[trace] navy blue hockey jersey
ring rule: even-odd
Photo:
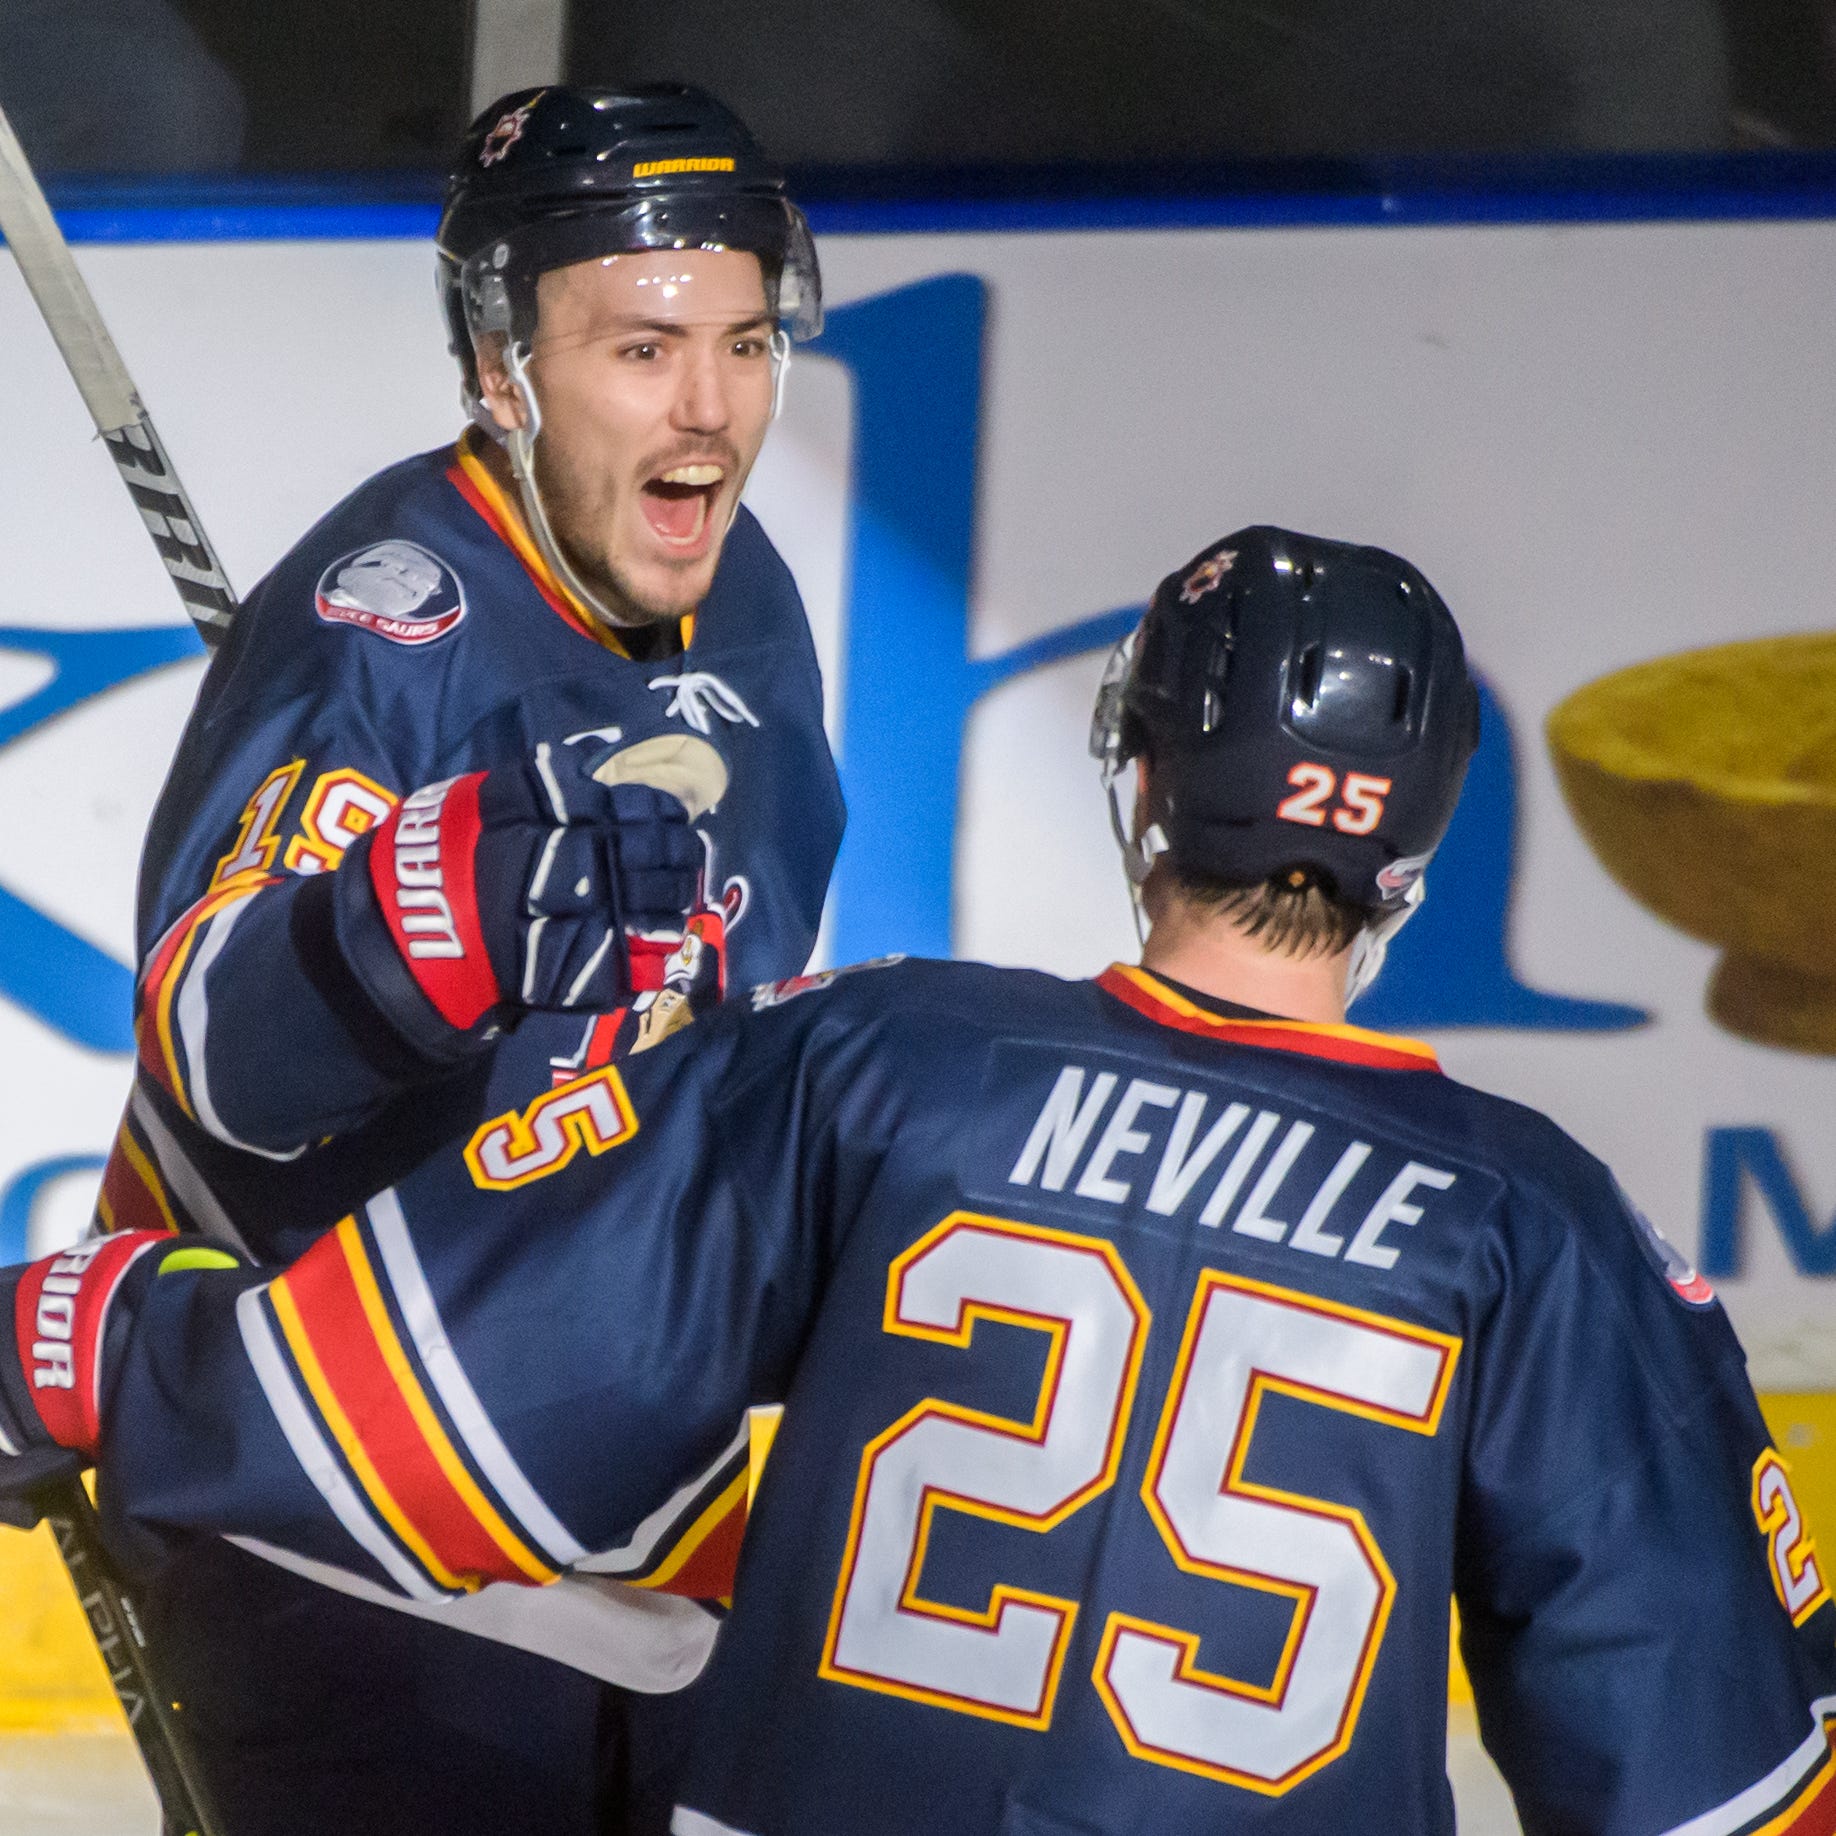
[[[1483,1730],[1532,1835],[1836,1831],[1836,1618],[1817,1554],[1719,1304],[1588,1156],[1544,1118],[1443,1077],[1427,1047],[1353,1029],[1251,1018],[1120,966],[1085,984],[969,965],[913,963],[759,989],[678,1043],[524,1098],[362,1208],[280,1278],[235,1271],[163,1277],[111,1328],[103,1483],[119,1544],[146,1562],[194,1530],[241,1531],[423,1601],[564,1570],[654,1576],[658,1526],[747,1482],[731,1425],[747,1405],[787,1405],[746,1540],[733,1612],[711,1662],[678,1836],[1098,1836],[1107,1832],[1451,1832],[1444,1756],[1450,1599],[1457,1597]]]
[[[335,869],[345,849],[415,787],[529,755],[538,741],[593,744],[693,731],[720,749],[731,774],[726,800],[700,824],[710,855],[709,890],[726,912],[730,974],[741,984],[797,973],[812,949],[843,821],[840,794],[822,725],[821,681],[800,599],[788,571],[749,511],[739,511],[706,604],[684,624],[678,654],[637,661],[581,611],[545,565],[468,440],[388,468],[327,514],[255,589],[208,674],[151,825],[140,877],[137,1089],[103,1188],[110,1226],[187,1222],[283,1262],[363,1196],[466,1127],[486,1105],[491,1053],[435,1084],[403,1085],[426,1075],[350,1038],[321,992],[322,978],[297,944],[290,916],[304,877]],[[532,1016],[497,1051],[518,1089],[553,1060],[592,1060],[589,1019]]]

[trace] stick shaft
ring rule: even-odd
[[[189,613],[208,645],[222,641],[238,610],[235,595],[96,306],[10,123],[0,110],[0,226],[29,288]]]
[[[88,1624],[160,1802],[168,1836],[223,1836],[204,1811],[194,1763],[189,1757],[177,1707],[158,1685],[133,1600],[122,1584],[103,1543],[95,1512],[80,1479],[73,1478],[41,1492],[36,1498],[71,1579]]]

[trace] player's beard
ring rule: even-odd
[[[726,475],[710,501],[708,515],[717,521],[708,553],[681,568],[679,590],[661,593],[644,587],[617,560],[605,538],[593,540],[604,517],[598,498],[578,489],[537,440],[532,453],[534,476],[555,542],[579,578],[619,623],[640,626],[671,622],[693,612],[711,584],[745,472],[739,452],[731,442],[717,436],[672,450],[636,468],[637,486],[671,468],[700,461],[720,464]],[[625,506],[615,502],[610,515],[613,520]]]

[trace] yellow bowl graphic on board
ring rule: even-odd
[[[1548,716],[1547,736],[1567,804],[1603,865],[1628,892],[1659,917],[1724,951],[1707,991],[1709,1012],[1727,1030],[1765,1044],[1836,1054],[1836,633],[1762,639],[1684,653],[1618,671],[1572,693]]]

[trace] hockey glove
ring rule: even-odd
[[[236,1266],[235,1258],[193,1239],[183,1244],[165,1232],[142,1231],[91,1237],[67,1250],[0,1272],[0,1521],[28,1529],[40,1515],[32,1498],[47,1483],[70,1476],[93,1459],[101,1441],[107,1335],[110,1321],[132,1318],[132,1298],[177,1255],[183,1267]]]
[[[523,1009],[605,1009],[663,985],[665,963],[678,947],[699,889],[704,852],[678,798],[643,782],[605,783],[592,774],[604,757],[541,744],[529,760],[419,789],[348,855],[332,879],[331,916],[340,955],[368,999],[401,1039],[429,1060],[455,1059]]]

